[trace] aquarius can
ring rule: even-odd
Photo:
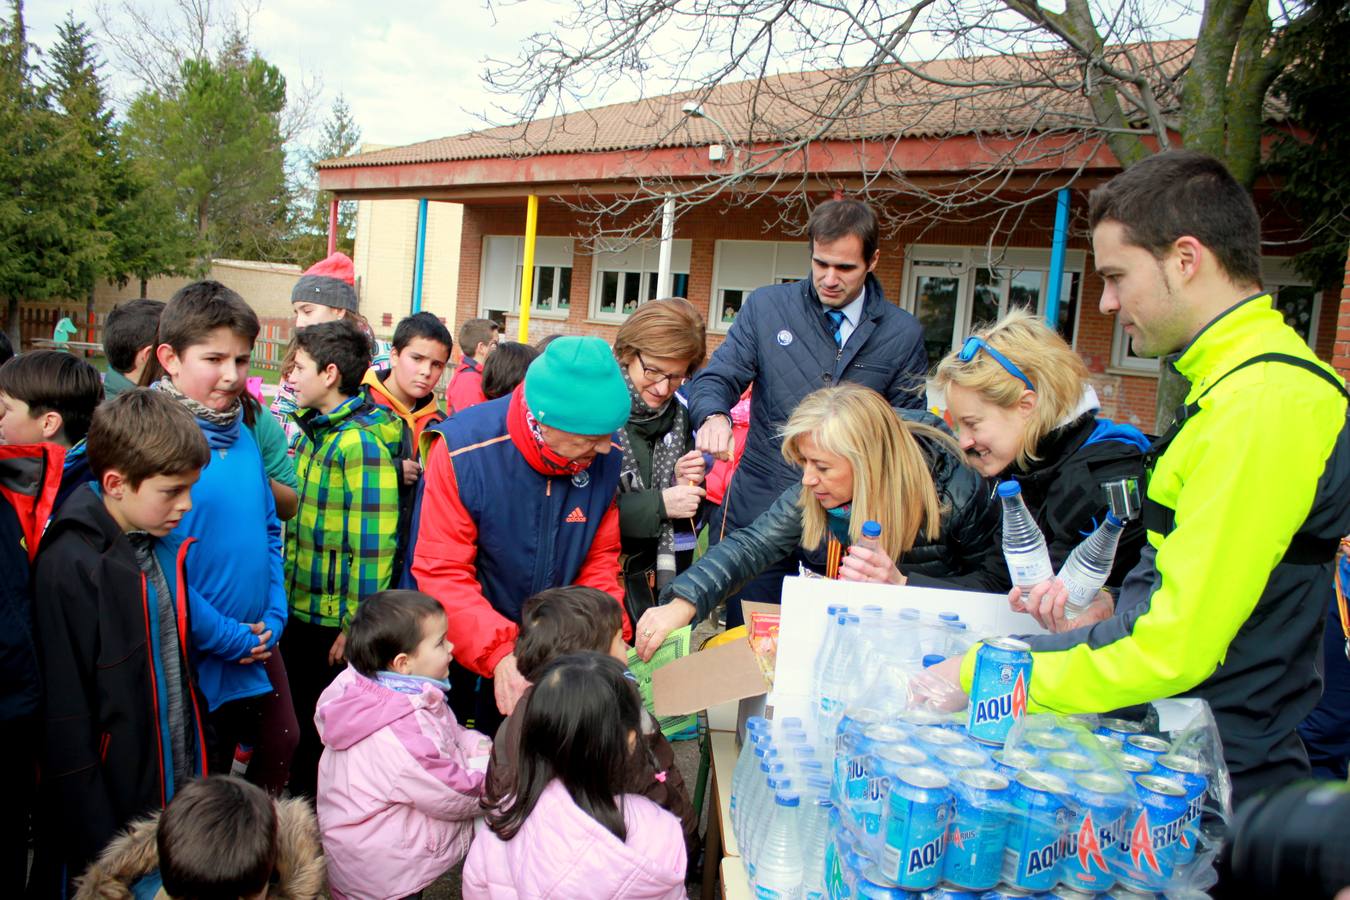
[[[1175,856],[1176,866],[1184,866],[1193,860],[1197,852],[1200,833],[1200,821],[1209,784],[1206,765],[1201,761],[1192,757],[1175,754],[1167,754],[1157,758],[1155,771],[1158,775],[1180,782],[1186,790],[1188,806],[1184,830]]]
[[[1118,859],[1133,802],[1133,792],[1125,781],[1116,775],[1093,772],[1077,775],[1072,783],[1071,806],[1074,817],[1070,821],[1061,858],[1061,879],[1070,886],[1087,893],[1101,893],[1109,889],[1115,882],[1111,861]]]
[[[1011,795],[1012,811],[1010,818],[1002,874],[1003,881],[1016,887],[1035,892],[1049,890],[1058,881],[1058,864],[1063,835],[1070,814],[1066,804],[1069,786],[1061,777],[1052,773],[1035,771],[1023,771],[1014,776]]]
[[[926,754],[910,744],[889,744],[875,749],[872,754],[873,761],[871,774],[865,792],[853,808],[853,813],[860,825],[864,841],[871,845],[880,833],[887,810],[889,787],[892,781],[902,769],[924,765],[928,760]]]
[[[997,886],[1001,876],[1008,823],[1010,780],[1005,776],[988,769],[964,769],[953,775],[954,817],[949,830],[942,875],[946,882],[968,890],[986,890]]]
[[[939,727],[924,727],[915,730],[913,735],[915,743],[928,754],[935,754],[941,750],[960,746],[965,742],[963,736],[950,729]]]
[[[977,651],[970,702],[967,730],[972,739],[985,743],[1002,745],[1015,722],[1025,714],[1032,672],[1032,655],[1026,642],[1002,636],[989,639]]]
[[[1150,735],[1138,734],[1127,737],[1123,742],[1122,749],[1124,753],[1146,759],[1151,763],[1156,764],[1157,759],[1170,751],[1170,744],[1162,738]]]
[[[1135,778],[1139,803],[1137,815],[1129,829],[1127,850],[1122,855],[1122,868],[1118,879],[1129,886],[1147,891],[1163,889],[1171,879],[1175,868],[1177,847],[1185,827],[1185,818],[1189,805],[1186,798],[1186,788],[1179,782],[1152,774],[1144,774]]]
[[[1044,754],[1066,751],[1071,747],[1068,738],[1057,730],[1050,730],[1028,730],[1023,736],[1021,742],[1024,748],[1033,753]]]
[[[1058,751],[1048,755],[1045,764],[1045,769],[1059,775],[1071,783],[1077,776],[1094,771],[1097,766],[1093,759],[1085,754],[1071,751]]]
[[[995,770],[1011,778],[1019,771],[1038,768],[1041,764],[1040,759],[1033,754],[1021,749],[1013,748],[1005,748],[991,753],[991,757]]]
[[[920,707],[901,711],[897,716],[897,721],[905,725],[914,727],[943,725],[945,718],[942,713],[929,709]]]
[[[884,747],[908,743],[908,735],[899,728],[883,723],[870,725],[865,728],[848,758],[844,791],[845,805],[849,813],[847,825],[860,830],[863,826],[863,815],[869,805],[867,797],[875,771],[875,752]]]
[[[939,764],[952,769],[961,769],[984,768],[989,767],[991,763],[989,755],[973,747],[955,745],[939,749],[935,755]]]
[[[1111,758],[1118,768],[1133,779],[1139,775],[1151,773],[1154,769],[1153,763],[1147,758],[1127,754],[1122,751]]]
[[[1095,730],[1096,734],[1112,737],[1118,742],[1122,742],[1130,736],[1143,733],[1144,727],[1142,723],[1125,719],[1108,717],[1099,720],[1098,726]]]
[[[831,798],[837,806],[841,806],[846,796],[849,762],[856,753],[864,732],[869,726],[884,723],[887,717],[879,710],[854,706],[846,710],[837,727],[835,739],[835,756],[833,762],[833,781]]]
[[[926,890],[935,886],[941,876],[948,829],[953,813],[953,797],[948,777],[935,768],[925,766],[902,769],[891,782],[888,803],[889,808],[881,857],[881,870],[888,880],[907,890]]]

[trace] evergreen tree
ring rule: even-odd
[[[361,132],[343,95],[339,94],[323,124],[320,140],[305,154],[304,167],[307,183],[297,186],[295,207],[300,214],[293,228],[292,257],[305,267],[324,257],[327,252],[328,222],[332,193],[318,190],[314,166],[321,161],[350,155],[358,150]],[[352,256],[354,247],[357,206],[356,201],[343,201],[338,208],[337,249]]]
[[[170,95],[151,90],[141,93],[129,107],[125,132],[128,144],[157,182],[173,192],[176,208],[189,220],[208,255],[268,259],[280,256],[287,218],[283,143],[279,120],[286,101],[286,81],[278,69],[254,54],[243,62],[240,49],[230,48],[220,64],[201,58],[183,63],[181,82]]]
[[[90,303],[96,280],[110,280],[122,285],[134,277],[140,280],[143,294],[148,279],[165,274],[196,274],[200,250],[194,233],[182,216],[174,214],[172,196],[152,181],[143,164],[128,157],[108,99],[101,71],[103,63],[87,28],[70,14],[58,28],[58,41],[50,54],[48,87],[64,116],[63,121],[83,162],[97,179],[97,226],[107,243],[107,252],[90,283]]]
[[[5,301],[8,333],[17,347],[19,335],[18,314],[20,301],[83,296],[107,254],[106,234],[98,230],[97,175],[91,170],[87,148],[74,130],[66,128],[61,115],[51,108],[49,91],[39,84],[29,54],[21,0],[12,0],[10,21],[0,23],[0,298]]]
[[[1344,51],[1350,39],[1350,3],[1345,0],[1318,0],[1289,36],[1291,62],[1274,85],[1275,93],[1287,103],[1289,120],[1297,124],[1302,133],[1292,136],[1285,128],[1277,131],[1269,170],[1283,180],[1278,196],[1304,224],[1310,245],[1295,257],[1295,268],[1316,286],[1326,290],[1339,287],[1344,275],[1347,245],[1350,241],[1350,180],[1345,176],[1350,167],[1350,133],[1346,128],[1342,103],[1350,90],[1350,57]]]

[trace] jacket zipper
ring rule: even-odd
[[[192,706],[196,743],[196,753],[200,766],[200,774],[205,778],[208,774],[205,734],[189,655],[190,625],[186,584],[186,556],[188,547],[196,540],[188,537],[179,548],[176,567],[178,577],[176,603],[178,614],[177,626],[179,639],[179,651],[184,683]]]
[[[154,645],[151,635],[151,623],[148,602],[148,590],[146,575],[141,572],[142,599],[150,680],[150,692],[155,718],[155,734],[158,751],[157,759],[161,797],[161,807],[168,803],[164,757],[162,715],[159,702],[157,679],[155,668],[156,664]]]

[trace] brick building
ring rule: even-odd
[[[609,340],[636,303],[656,295],[658,240],[609,239],[658,209],[663,190],[679,192],[703,185],[766,157],[773,145],[753,138],[776,113],[748,83],[720,86],[700,102],[706,117],[691,118],[683,109],[696,97],[676,94],[331,160],[320,165],[321,186],[344,199],[415,199],[463,204],[458,242],[427,240],[426,258],[455,257],[458,282],[453,309],[438,308],[438,298],[425,296],[423,305],[452,323],[476,316],[496,317],[513,338],[518,324],[527,195],[540,197],[529,339],[554,333],[595,334]],[[888,298],[916,315],[924,325],[932,362],[961,343],[973,326],[1021,303],[1045,311],[1055,208],[1053,188],[1069,187],[1071,216],[1058,325],[1091,369],[1106,415],[1153,428],[1158,361],[1134,357],[1114,321],[1096,310],[1102,286],[1093,269],[1085,218],[1087,192],[1120,169],[1102,145],[1067,140],[1058,155],[1041,148],[992,194],[985,209],[964,209],[961,221],[915,220],[913,202],[897,196],[880,200],[887,218],[909,220],[883,238],[877,275]],[[809,253],[799,231],[807,206],[834,195],[852,195],[896,172],[912,184],[951,184],[988,168],[1011,149],[989,135],[1008,133],[1009,117],[1035,115],[1034,104],[1002,108],[995,97],[982,109],[955,109],[914,122],[849,120],[847,133],[826,131],[797,152],[757,169],[765,197],[753,184],[736,197],[678,205],[672,250],[673,293],[686,296],[708,316],[710,350],[720,344],[745,295],[757,286],[809,275]],[[1327,360],[1336,341],[1338,303],[1301,283],[1286,259],[1273,255],[1263,261],[1265,282],[1289,320]],[[1258,185],[1255,193],[1269,241],[1287,254],[1296,229],[1270,202],[1270,186]],[[600,222],[605,235],[594,232],[577,205],[635,197],[648,198]],[[770,98],[829,88],[812,73],[777,77],[792,89],[768,92]],[[1012,203],[1026,204],[1014,228],[993,231],[997,216],[977,217]],[[932,121],[961,122],[960,127],[934,128]],[[806,200],[785,208],[774,199]],[[748,108],[759,102],[754,126]],[[1016,57],[989,64],[1016,65]]]

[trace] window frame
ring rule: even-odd
[[[617,243],[609,250],[602,241],[592,254],[591,292],[588,307],[588,321],[622,324],[632,312],[624,312],[623,308],[628,299],[624,286],[626,275],[638,273],[637,302],[634,308],[649,299],[654,299],[659,275],[660,240]],[[690,275],[692,249],[693,239],[673,239],[672,244],[672,290],[675,278],[684,277],[687,286]],[[601,310],[603,280],[606,273],[614,273],[620,276],[615,310],[611,312]]]
[[[726,291],[740,291],[742,304],[754,290],[765,286],[796,282],[810,277],[811,269],[809,253],[803,241],[764,241],[733,239],[718,239],[714,244],[713,278],[708,321],[708,330],[713,333],[726,334],[734,322],[722,322]],[[764,250],[773,250],[768,262],[766,277],[748,279],[759,283],[747,284],[737,281],[722,283],[725,259],[724,254],[730,245],[753,245]]]
[[[520,316],[520,290],[523,273],[524,237],[517,235],[484,235],[480,263],[478,315],[487,319],[493,311],[515,316]],[[570,316],[571,274],[575,269],[575,246],[571,237],[538,236],[536,240],[535,278],[532,283],[531,317],[564,321]],[[487,306],[486,299],[489,294],[489,279],[493,277],[493,264],[488,241],[515,241],[512,275],[511,305],[509,309]],[[553,308],[542,308],[538,305],[539,271],[547,268],[554,269]],[[564,270],[569,273],[567,277],[569,309],[558,310],[556,304],[562,288]],[[565,254],[567,262],[561,262]]]
[[[914,289],[918,276],[956,278],[958,282],[951,351],[958,349],[970,335],[974,324],[971,320],[977,287],[975,273],[978,268],[1000,273],[999,317],[1007,313],[1014,273],[1032,271],[1041,273],[1036,313],[1043,318],[1048,296],[1051,248],[1005,248],[997,266],[990,264],[988,247],[984,246],[934,245],[915,244],[906,248],[902,278],[901,307],[918,316],[917,299]],[[1076,349],[1081,322],[1082,298],[1087,256],[1086,251],[1069,249],[1065,253],[1063,277],[1078,276],[1078,295],[1072,317],[1070,346]]]

